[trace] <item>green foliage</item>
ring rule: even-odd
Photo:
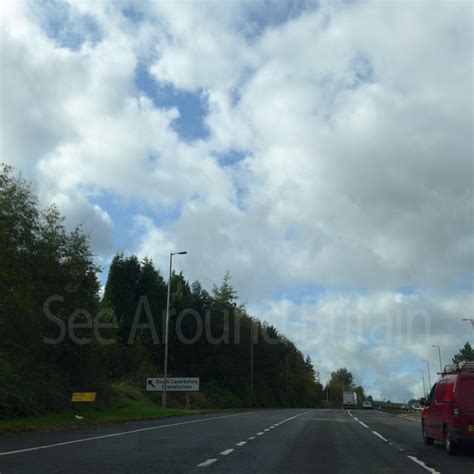
[[[90,249],[88,237],[79,228],[67,233],[61,214],[55,207],[41,209],[29,184],[4,165],[0,177],[0,335],[2,342],[0,357],[0,418],[17,417],[67,409],[72,391],[98,391],[97,408],[104,409],[139,395],[120,385],[125,379],[128,386],[143,387],[145,378],[163,373],[163,348],[167,285],[151,260],[117,254],[111,262],[103,298],[99,298],[98,268]],[[169,376],[200,376],[206,400],[214,406],[229,408],[248,406],[318,406],[322,398],[322,387],[316,383],[313,363],[274,327],[248,315],[245,307],[240,304],[227,272],[220,287],[215,285],[211,295],[197,281],[190,284],[181,273],[173,273],[171,280],[171,312],[169,322]],[[254,354],[254,387],[250,382],[250,351]],[[70,325],[79,325],[71,334]],[[95,330],[101,325],[99,338]]]
[[[238,397],[228,390],[220,386],[214,382],[211,382],[204,385],[202,389],[203,394],[208,401],[210,401],[212,407],[219,408],[242,408],[242,401]]]
[[[463,361],[474,361],[474,350],[471,345],[467,341],[465,344],[460,350],[452,359],[453,363],[457,363]]]
[[[62,218],[56,208],[40,209],[29,185],[20,177],[16,177],[10,167],[3,166],[0,179],[0,336],[2,343],[0,378],[1,396],[0,417],[24,415],[51,409],[63,409],[71,387],[79,387],[84,383],[93,384],[102,377],[99,364],[93,361],[101,351],[94,345],[83,346],[74,343],[66,335],[60,343],[48,344],[45,339],[56,339],[61,332],[60,324],[66,325],[74,311],[78,309],[94,314],[99,306],[97,269],[86,237],[79,228],[70,233],[66,232]],[[55,319],[45,317],[44,307],[52,296],[55,302],[50,306]],[[78,337],[85,338],[93,335],[93,328],[84,328],[77,331]],[[78,324],[84,318],[83,314],[76,314]]]
[[[0,354],[0,379],[2,382],[0,385],[0,406],[4,407],[0,414],[0,418],[10,418],[18,416],[24,416],[36,414],[39,410],[38,402],[35,395],[32,391],[27,389],[22,382],[20,371],[14,367],[12,363],[8,361]]]
[[[334,406],[342,406],[343,395],[343,391],[355,391],[354,379],[352,373],[345,368],[341,368],[336,371],[331,373],[331,378],[328,384],[329,391],[331,404]]]

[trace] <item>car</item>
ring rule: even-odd
[[[362,405],[362,408],[365,409],[372,409],[373,407],[372,402],[368,401],[364,401]]]
[[[423,407],[421,417],[422,436],[426,445],[432,445],[435,440],[443,442],[447,453],[453,455],[460,444],[474,444],[474,361],[464,361],[445,368],[439,379],[431,389],[428,399],[420,400]]]

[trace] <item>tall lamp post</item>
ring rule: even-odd
[[[328,378],[328,374],[329,373],[325,372],[325,376],[326,394],[326,401],[328,407],[329,405],[329,395]]]
[[[166,408],[167,402],[167,390],[168,368],[168,342],[169,322],[170,302],[171,290],[172,268],[172,259],[174,255],[184,255],[188,253],[185,251],[181,251],[183,252],[170,253],[169,270],[169,275],[167,293],[166,319],[165,322],[165,347],[164,370],[164,385],[162,395],[162,408]]]
[[[423,390],[424,398],[426,398],[426,387],[425,383],[424,372],[423,370],[419,370],[419,371],[422,375],[423,386]]]
[[[472,318],[463,318],[462,321],[469,322],[471,323],[472,332],[471,333],[471,340],[474,341],[474,319]]]
[[[428,387],[429,391],[431,391],[431,387],[432,387],[431,383],[430,370],[430,365],[428,360],[423,361],[427,364],[428,376],[428,381],[429,385]]]
[[[253,405],[254,391],[254,352],[253,354],[254,349],[253,344],[254,346],[254,333],[253,335],[254,328],[254,324],[253,320],[251,320],[250,333],[250,340],[251,338],[250,345],[250,382],[252,399],[252,403]]]
[[[440,373],[443,373],[442,365],[441,356],[440,346],[438,345],[434,345],[431,347],[436,348],[437,348],[438,352],[440,368]]]

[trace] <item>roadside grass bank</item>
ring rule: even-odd
[[[189,408],[174,406],[173,400],[169,398],[169,408],[163,409],[161,405],[160,396],[156,394],[151,395],[131,386],[118,384],[114,386],[113,395],[109,403],[105,405],[92,406],[84,404],[76,405],[67,410],[60,413],[49,413],[21,418],[5,419],[0,419],[0,434],[15,433],[21,433],[33,431],[48,431],[65,428],[89,426],[103,424],[156,419],[173,416],[195,415],[199,414],[238,411],[238,409],[222,408],[201,408],[197,407]]]
[[[421,421],[421,412],[416,412],[414,413],[403,413],[398,415],[399,417],[414,421],[419,422],[417,421]]]

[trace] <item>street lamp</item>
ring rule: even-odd
[[[325,372],[325,382],[326,394],[326,398],[327,408],[329,405],[329,395],[328,378],[328,372]]]
[[[430,369],[430,365],[428,360],[424,360],[425,363],[427,364],[428,376],[429,389],[430,391],[432,386],[431,384]]]
[[[462,321],[469,322],[471,323],[472,331],[471,339],[474,340],[474,319],[472,318],[463,318]]]
[[[251,338],[250,345],[250,381],[251,389],[252,403],[253,405],[254,393],[254,352],[253,354],[254,347],[253,349],[254,341],[254,322],[255,321],[251,320],[250,333],[250,340]]]
[[[434,345],[431,347],[436,348],[437,348],[438,352],[440,368],[440,374],[444,373],[443,372],[441,359],[441,355],[440,346],[438,345]]]
[[[422,375],[423,385],[423,390],[424,398],[426,398],[426,387],[425,383],[424,372],[423,370],[419,370],[419,371]]]
[[[165,322],[165,347],[164,370],[164,385],[162,395],[162,408],[166,408],[167,402],[167,382],[168,376],[167,372],[168,362],[168,335],[169,323],[170,301],[171,290],[172,268],[172,259],[174,255],[184,255],[188,253],[185,251],[180,251],[182,252],[170,253],[169,271],[169,275],[167,293],[166,319]]]

